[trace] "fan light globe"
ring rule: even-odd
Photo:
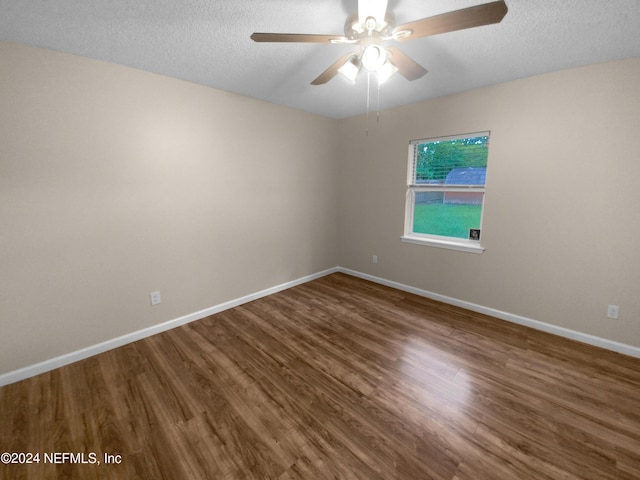
[[[338,70],[344,77],[352,83],[355,83],[360,68],[353,57],[348,61],[341,67]]]
[[[398,71],[398,68],[393,65],[388,61],[377,70],[378,83],[381,84],[385,82]]]
[[[386,51],[383,47],[376,45],[369,45],[364,51],[362,55],[362,64],[364,68],[371,72],[376,71],[385,63],[387,55]]]

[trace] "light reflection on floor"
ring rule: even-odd
[[[472,387],[468,373],[456,360],[454,355],[450,352],[439,348],[423,338],[413,336],[409,338],[404,346],[402,354],[399,359],[399,368],[407,377],[396,386],[406,395],[418,403],[422,409],[430,411],[437,410],[439,415],[444,417],[453,422],[460,420],[459,416],[467,414],[468,406],[472,396]]]

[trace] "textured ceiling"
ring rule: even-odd
[[[345,17],[358,9],[356,0],[0,0],[0,40],[38,46],[124,65],[181,79],[331,117],[342,118],[364,113],[366,109],[367,77],[362,73],[355,86],[338,76],[325,85],[313,86],[309,83],[341,55],[355,48],[347,45],[253,43],[248,36],[255,32],[342,34]],[[381,86],[379,102],[382,109],[556,70],[617,59],[640,56],[640,0],[505,0],[510,10],[500,24],[481,27],[403,42],[396,45],[430,72],[413,83],[397,75]],[[482,3],[490,0],[388,0],[398,24]],[[373,106],[378,95],[371,93]]]

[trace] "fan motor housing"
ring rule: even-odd
[[[349,40],[361,40],[369,36],[367,30],[364,25],[360,24],[358,14],[354,13],[347,18],[344,29],[345,35]],[[394,16],[391,12],[387,12],[385,16],[385,21],[382,27],[372,31],[373,35],[379,38],[392,36],[396,25]]]

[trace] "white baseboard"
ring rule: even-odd
[[[172,320],[140,330],[94,345],[48,360],[0,375],[0,386],[11,384],[84,359],[177,327],[243,304],[325,276],[338,271],[338,266],[330,269],[300,278],[251,294]]]
[[[342,267],[336,267],[300,278],[199,311],[194,313],[125,335],[23,368],[0,375],[0,387],[26,379],[130,343],[177,327],[243,304],[308,282],[336,272],[340,272],[414,294],[518,324],[634,357],[640,358],[640,348],[583,333],[502,311],[431,292]]]
[[[350,275],[404,291],[445,303],[514,323],[577,341],[634,357],[640,358],[640,348],[630,345],[621,343],[573,330],[539,321],[465,301],[424,290],[349,269],[338,267],[337,271]]]

